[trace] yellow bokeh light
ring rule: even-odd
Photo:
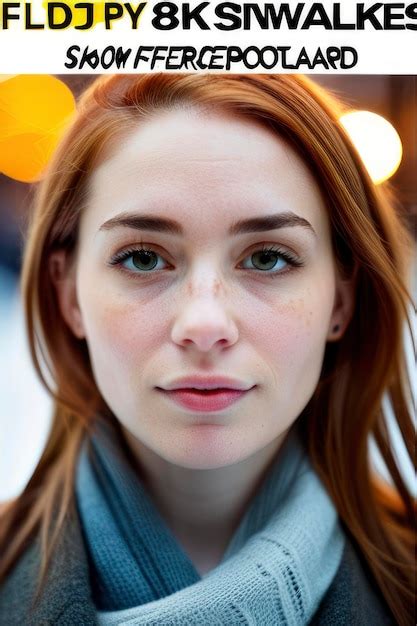
[[[13,75],[6,78],[0,76],[0,172],[10,177],[23,182],[34,182],[40,178],[62,134],[75,112],[75,101],[72,92],[62,81],[50,75]]]
[[[341,116],[340,121],[350,137],[375,184],[379,184],[391,177],[399,167],[402,157],[402,145],[401,140],[396,130],[386,119],[379,115],[368,111],[352,111]]]

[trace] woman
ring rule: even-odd
[[[75,121],[58,150],[40,189],[24,258],[23,284],[32,359],[55,400],[55,416],[47,446],[27,488],[2,516],[0,617],[7,623],[134,624],[410,624],[412,620],[413,542],[413,502],[403,482],[387,434],[381,399],[387,392],[411,457],[412,433],[401,338],[409,300],[405,286],[407,235],[390,203],[374,186],[338,122],[338,107],[331,97],[305,78],[293,76],[154,75],[102,77],[85,94]],[[368,436],[374,436],[395,485],[385,486],[371,469],[368,450]]]

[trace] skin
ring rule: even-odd
[[[166,521],[201,573],[217,565],[247,505],[277,454],[286,434],[312,396],[319,380],[326,342],[339,339],[349,321],[352,305],[351,287],[338,276],[332,252],[329,223],[323,198],[308,168],[287,143],[257,123],[220,114],[203,114],[186,109],[159,113],[141,123],[134,132],[114,146],[91,176],[88,205],[82,214],[76,260],[69,268],[62,253],[57,252],[54,259],[62,269],[57,286],[62,313],[76,336],[87,341],[96,382],[104,398],[120,422],[138,464],[138,470]],[[182,375],[229,375],[255,388],[225,411],[200,417],[180,407],[157,391]],[[234,220],[289,211],[307,220],[312,229],[301,225],[231,237],[227,232]],[[184,236],[120,227],[103,229],[103,223],[125,213],[148,213],[177,220],[184,228]],[[131,261],[124,261],[125,267],[108,264],[116,252],[142,243],[157,252],[158,269],[134,274]],[[270,278],[275,267],[266,271],[252,255],[267,244],[289,252],[304,265],[296,268],[279,259],[281,271]]]

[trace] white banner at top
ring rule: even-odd
[[[344,1],[340,2],[224,2],[220,1],[160,2],[87,2],[74,0],[21,2],[0,0],[0,72],[4,74],[25,73],[123,73],[159,71],[196,71],[293,73],[417,74],[417,3]]]

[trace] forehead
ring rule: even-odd
[[[208,227],[212,233],[223,230],[238,217],[244,218],[274,212],[293,211],[312,222],[314,227],[320,229],[320,223],[327,220],[322,196],[316,183],[307,166],[285,140],[257,122],[224,114],[207,114],[185,109],[156,113],[151,117],[141,121],[131,133],[115,143],[106,158],[93,172],[90,179],[88,208],[82,219],[92,228],[98,229],[105,221],[123,212],[150,212],[183,222],[185,230],[192,236]]]

